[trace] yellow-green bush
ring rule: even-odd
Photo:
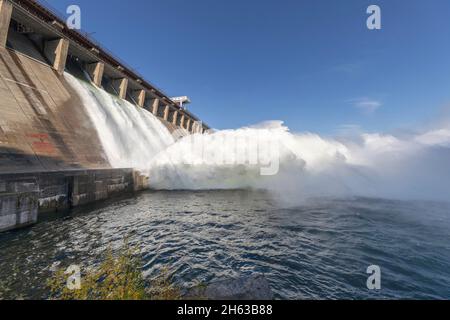
[[[77,290],[70,290],[67,286],[68,275],[64,273],[64,270],[58,270],[49,282],[49,286],[52,299],[73,300],[176,300],[181,298],[180,290],[172,282],[167,269],[163,270],[158,277],[149,283],[146,283],[141,271],[141,262],[139,258],[138,252],[127,245],[124,245],[119,254],[115,256],[111,250],[107,250],[103,260],[99,266],[88,271],[83,274],[81,280],[81,288]]]

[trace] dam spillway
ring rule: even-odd
[[[209,127],[103,48],[78,31],[68,29],[61,18],[35,1],[13,0],[0,0],[0,215],[0,232],[35,223],[39,212],[57,210],[105,199],[128,192],[139,190],[147,186],[146,177],[135,170],[135,163],[120,161],[123,152],[131,157],[146,159],[171,142],[171,133],[175,131],[185,134],[204,133]],[[115,136],[114,126],[125,126],[121,131],[126,131],[127,121],[135,135],[131,134],[128,141],[120,141],[125,137]],[[97,128],[105,112],[114,119],[107,119],[108,127],[102,128],[102,133]],[[112,144],[105,145],[104,140],[118,140],[124,148],[120,151]],[[145,144],[139,148],[140,140],[145,140]],[[110,111],[103,109],[108,103]],[[125,108],[118,111],[112,108]]]

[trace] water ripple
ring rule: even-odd
[[[378,298],[443,299],[450,298],[450,238],[450,208],[448,204],[392,201],[369,199],[318,199],[301,207],[285,209],[277,207],[266,192],[232,191],[162,192],[148,192],[132,198],[76,210],[72,213],[44,220],[32,228],[0,235],[0,282],[11,287],[17,296],[36,298],[46,297],[45,284],[55,265],[66,266],[75,263],[85,267],[98,263],[102,253],[109,247],[116,249],[122,245],[124,238],[141,250],[145,276],[152,279],[163,266],[169,266],[181,286],[190,286],[215,279],[259,272],[266,274],[278,299],[367,299]],[[382,267],[382,290],[375,292],[366,289],[366,268],[374,263]]]

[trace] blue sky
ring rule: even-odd
[[[109,49],[170,96],[189,95],[193,103],[189,109],[212,126],[219,129],[240,127],[268,120],[282,120],[294,131],[310,131],[332,136],[343,126],[359,126],[368,131],[386,131],[414,126],[435,116],[440,109],[450,104],[450,1],[364,0],[188,0],[46,0],[50,5],[64,13],[69,4],[78,4],[82,10],[82,27]],[[382,12],[382,30],[371,31],[366,28],[366,9],[371,4],[380,5]]]

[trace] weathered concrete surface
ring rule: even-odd
[[[95,63],[87,64],[86,69],[90,76],[92,81],[97,87],[101,87],[102,82],[103,78],[105,64],[101,62],[97,62]]]
[[[132,93],[133,98],[139,107],[144,107],[145,102],[146,94],[145,90],[137,90]]]
[[[38,213],[44,213],[53,212],[112,198],[144,189],[149,185],[146,177],[140,173],[131,169],[105,169],[103,170],[80,170],[57,172],[34,173],[0,174],[0,232],[30,225],[37,222]]]
[[[11,50],[0,47],[0,173],[9,173],[37,171],[54,171],[87,168],[93,169],[110,167],[94,126],[85,111],[80,98],[67,82],[64,77],[59,75],[49,66]]]
[[[171,123],[176,126],[177,123],[178,111],[173,111],[172,119]]]
[[[20,176],[15,179],[0,179],[0,232],[29,225],[34,223],[37,221],[38,211],[38,204],[39,190],[36,176],[35,177]]]
[[[7,40],[7,39],[12,12],[12,3],[7,0],[0,0],[0,47],[5,47]]]
[[[149,108],[148,110],[154,115],[157,116],[158,114],[159,103],[159,99],[150,99]]]
[[[79,206],[107,199],[124,194],[134,192],[134,177],[133,170],[129,169],[123,169],[119,170],[115,169],[109,170],[102,170],[81,172],[73,176],[73,183],[72,206]]]
[[[46,41],[44,47],[44,51],[45,55],[59,75],[63,74],[66,64],[69,46],[69,41],[65,39],[54,39],[56,40]]]
[[[168,121],[169,114],[170,110],[170,106],[168,105],[167,104],[164,108],[163,115],[163,119],[164,121]]]
[[[121,99],[126,99],[128,86],[128,79],[126,78],[120,78],[122,79],[117,79],[113,80],[112,85],[116,91],[118,95]]]
[[[134,170],[133,173],[134,191],[142,191],[148,189],[149,185],[149,177],[146,175],[141,173],[140,171]]]
[[[206,286],[193,288],[186,293],[185,298],[189,299],[190,298],[214,300],[273,300],[273,293],[267,280],[261,273],[236,279],[226,280],[214,282]]]

